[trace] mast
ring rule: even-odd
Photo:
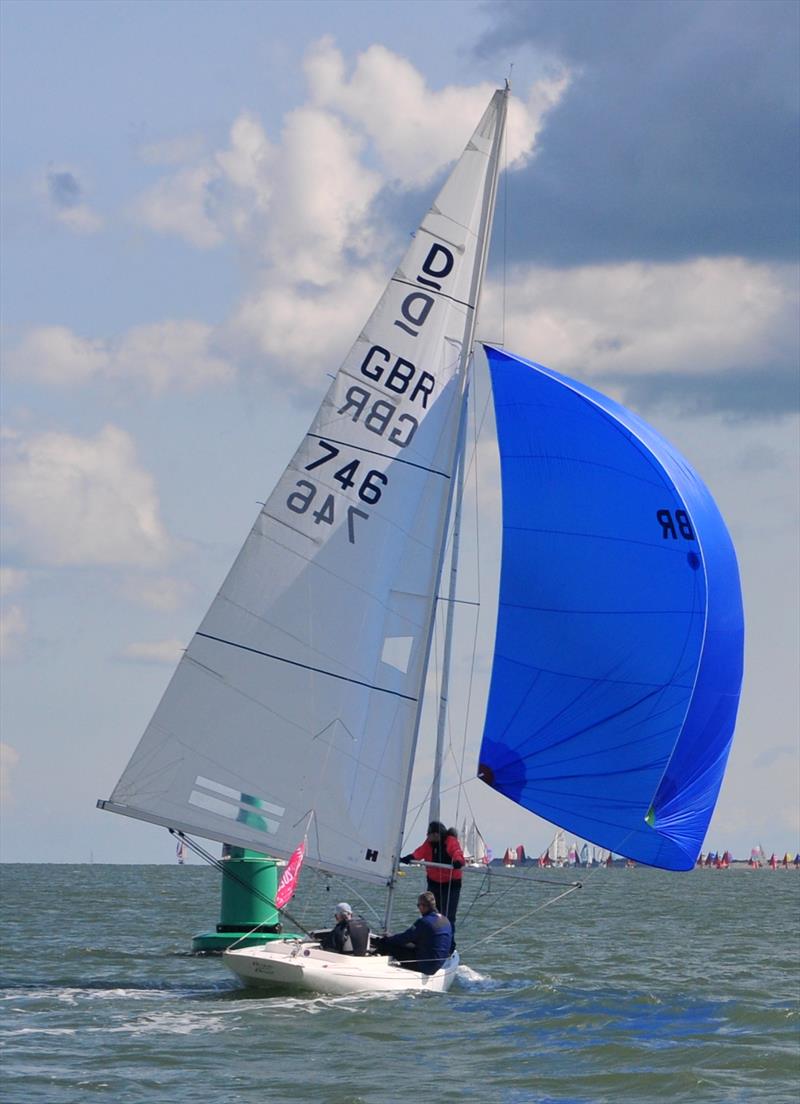
[[[463,494],[464,461],[466,430],[467,397],[469,387],[468,368],[471,360],[483,281],[487,260],[496,200],[500,155],[504,135],[510,85],[506,80],[499,108],[497,123],[490,155],[490,169],[483,199],[478,234],[477,261],[474,268],[469,299],[474,308],[467,313],[459,360],[459,370],[461,374],[461,419],[454,460],[457,467],[457,473],[451,484],[437,574],[437,590],[444,564],[446,537],[453,500],[457,499],[457,520],[460,526],[460,507]],[[452,612],[455,587],[457,541],[454,533],[448,614],[445,644],[445,651],[448,655],[448,670],[443,672],[438,724],[431,806],[435,800],[438,809],[440,787],[450,646],[449,642],[452,635]],[[405,791],[403,814],[400,821],[396,855],[401,853],[414,764],[414,754],[410,759]],[[389,882],[384,919],[384,929],[389,931],[396,879],[394,872]],[[429,626],[424,669],[428,669],[436,610],[435,604]],[[423,700],[421,694],[416,715],[413,747],[417,747]]]
[[[465,451],[468,390],[465,396],[459,447],[457,483],[455,491],[455,505],[448,593],[446,600],[447,604],[445,630],[434,764],[429,809],[429,822],[441,820],[441,776],[444,754],[448,692],[452,650],[452,642],[460,540],[461,519],[465,478]]]
[[[454,621],[465,472],[465,435],[458,455],[458,470],[455,493],[455,506],[444,643],[433,776],[429,809],[429,821],[439,821],[441,817],[441,774],[443,762]],[[462,365],[465,383],[464,403],[466,408],[469,384],[469,368],[473,360],[473,346],[484,274],[488,256],[496,199],[496,192],[499,173],[499,157],[503,139],[510,86],[507,80],[493,149],[494,165],[485,197],[482,228],[484,232],[479,261],[475,268],[474,297],[475,309],[468,318],[462,350]]]

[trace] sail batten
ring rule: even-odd
[[[479,777],[514,801],[598,845],[646,863],[674,869],[689,869],[700,849],[715,802],[731,742],[742,672],[743,619],[736,561],[729,535],[707,489],[676,450],[638,417],[590,388],[507,352],[488,347],[502,471],[503,545],[497,636]]]

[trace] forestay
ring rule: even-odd
[[[307,863],[383,882],[392,875],[416,737],[418,705],[424,679],[464,392],[464,346],[479,285],[488,194],[492,190],[506,96],[498,91],[332,384],[304,440],[264,507],[220,591],[188,647],[148,727],[105,808],[282,857],[292,852],[312,811]]]
[[[524,807],[605,848],[649,864],[675,869],[691,869],[699,852],[719,790],[733,734],[742,676],[743,614],[735,553],[724,523],[705,485],[676,450],[638,417],[593,390],[531,362],[488,347],[502,469],[503,547],[496,647],[479,772],[483,780]]]

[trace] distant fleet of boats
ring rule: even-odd
[[[501,865],[508,868],[535,865],[542,868],[601,867],[631,867],[637,864],[624,857],[587,843],[575,841],[568,843],[564,832],[559,829],[544,852],[534,858],[528,856],[523,844],[507,847],[501,859],[493,859],[491,849],[487,847],[474,821],[469,829],[464,825],[461,838],[467,842],[464,850],[472,866]],[[768,857],[761,846],[753,847],[748,859],[735,859],[729,850],[701,852],[696,863],[696,868],[727,869],[734,866],[756,869],[800,869],[800,853],[785,852],[782,857],[773,853]]]
[[[752,869],[767,868],[774,870],[779,868],[786,869],[792,868],[800,870],[800,851],[793,856],[787,850],[781,859],[773,852],[768,860],[762,846],[753,847],[746,865]],[[702,853],[698,860],[699,866],[703,857]]]
[[[633,864],[621,856],[615,855],[609,851],[584,842],[580,846],[577,840],[568,845],[565,834],[562,830],[558,830],[546,850],[534,859],[528,857],[523,844],[507,848],[502,859],[502,864],[507,867],[534,865],[545,868],[592,867]]]

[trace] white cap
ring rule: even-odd
[[[341,914],[349,916],[353,915],[352,914],[352,909],[350,905],[346,902],[341,902],[335,906],[334,915],[339,915]]]

